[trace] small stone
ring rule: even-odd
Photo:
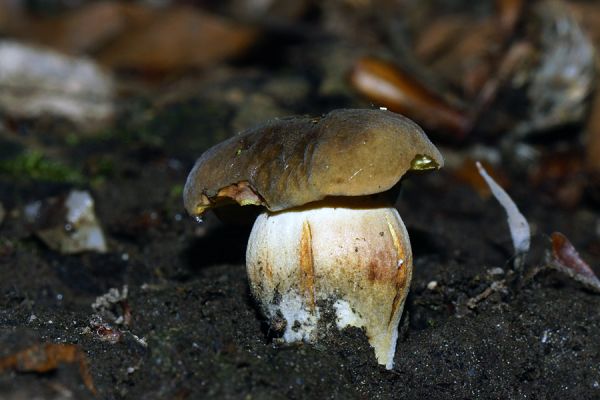
[[[492,276],[504,275],[505,272],[503,268],[497,267],[486,270],[488,272],[486,273]]]
[[[435,290],[437,288],[438,284],[438,282],[436,281],[430,281],[427,285],[427,289],[430,290]]]
[[[52,249],[65,254],[73,254],[88,251],[93,251],[102,253],[107,251],[106,239],[94,211],[94,201],[90,193],[86,191],[71,190],[68,195],[40,200],[27,204],[24,208],[24,215],[27,222],[32,225],[36,235]],[[45,221],[54,221],[50,225]]]

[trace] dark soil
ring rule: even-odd
[[[184,214],[179,197],[172,194],[172,188],[184,181],[189,165],[173,167],[166,155],[132,153],[125,144],[113,156],[118,169],[92,191],[97,203],[97,213],[109,237],[110,251],[106,254],[61,255],[47,248],[24,228],[16,212],[10,213],[1,228],[0,311],[0,355],[5,356],[38,342],[75,343],[84,348],[100,398],[549,398],[597,398],[600,394],[600,344],[596,333],[600,327],[600,298],[557,273],[544,271],[528,280],[512,270],[510,237],[502,210],[493,199],[484,200],[444,172],[409,176],[404,184],[398,207],[411,233],[415,256],[415,274],[403,321],[394,371],[387,371],[377,364],[362,331],[349,329],[325,344],[284,346],[273,344],[249,294],[244,267],[244,250],[249,228],[223,225],[211,217],[201,226]],[[513,184],[512,192],[535,229],[534,250],[548,247],[546,234],[557,229],[567,234],[580,249],[593,248],[598,214],[585,207],[567,212],[543,205],[541,198],[525,185]],[[90,397],[75,365],[65,365],[48,374],[7,373],[0,375],[0,398],[45,398]],[[129,302],[132,314],[130,332],[147,340],[145,348],[127,333],[116,345],[103,341],[96,332],[85,330],[93,313],[90,303],[110,288],[126,284],[130,287]],[[4,178],[0,198],[9,210],[18,210],[23,203],[67,190],[63,185],[41,185],[31,181],[19,182]],[[469,308],[466,302],[499,280],[506,280],[506,287]],[[535,251],[529,258],[529,267],[542,265]],[[493,276],[487,272],[499,266],[504,272]],[[145,215],[154,211],[158,218],[149,222]],[[426,285],[435,279],[437,287],[431,291]],[[582,251],[592,263],[597,260]]]

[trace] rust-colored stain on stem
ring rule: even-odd
[[[407,289],[407,282],[408,274],[410,269],[406,267],[412,261],[406,258],[405,253],[397,234],[390,220],[386,216],[387,225],[395,247],[397,256],[397,269],[394,281],[395,281],[396,294],[393,300],[391,311],[388,320],[388,324],[392,323],[393,318],[405,297],[405,293]]]
[[[315,303],[315,291],[314,260],[312,248],[312,234],[310,225],[307,220],[303,222],[300,244],[300,261],[302,285],[310,306],[314,311]]]

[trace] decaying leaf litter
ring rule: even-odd
[[[117,89],[111,96],[116,114],[102,123],[87,126],[86,103],[75,109],[40,108],[34,113],[12,114],[10,104],[4,106],[0,145],[0,198],[5,214],[0,224],[0,357],[6,362],[33,349],[81,349],[100,398],[288,397],[307,398],[316,396],[396,398],[400,392],[408,397],[596,397],[599,389],[598,296],[575,272],[560,273],[550,268],[587,264],[596,274],[599,249],[593,118],[580,110],[590,106],[590,65],[587,57],[570,57],[571,64],[556,63],[556,54],[587,53],[598,35],[590,21],[599,13],[592,2],[537,1],[534,8],[522,1],[491,1],[474,8],[460,2],[408,2],[402,7],[384,0],[359,3],[339,1],[322,4],[273,2],[262,9],[242,0],[195,8],[190,18],[209,19],[216,44],[231,40],[218,51],[182,57],[194,42],[184,20],[176,23],[180,5],[173,3],[163,23],[150,6],[124,6],[111,3],[54,10],[32,9],[15,2],[1,14],[13,16],[2,30],[27,54],[39,47],[76,61],[83,54],[103,67]],[[270,118],[298,114],[319,116],[335,108],[392,108],[392,104],[363,98],[349,77],[359,60],[368,56],[401,69],[410,103],[436,108],[440,104],[469,121],[459,132],[436,121],[420,120],[419,110],[402,110],[426,129],[431,139],[441,147],[447,165],[440,173],[403,180],[396,205],[408,229],[414,253],[414,276],[399,333],[394,369],[390,373],[378,367],[363,332],[353,328],[316,345],[278,345],[250,297],[244,263],[249,227],[220,221],[210,213],[200,226],[184,213],[181,197],[184,181],[195,159],[209,146]],[[28,221],[27,207],[36,202],[59,205],[84,189],[93,198],[93,216],[106,240],[106,252],[65,253],[43,241],[42,228],[68,226],[67,211],[57,206],[41,220]],[[0,374],[0,392],[5,398],[93,396],[73,357],[59,356],[48,372],[33,374],[11,367]],[[505,212],[487,193],[473,161],[478,159],[510,196],[531,227],[531,247],[522,269],[514,269],[515,254]],[[162,24],[183,28],[171,36],[161,35],[186,50],[163,61],[128,50],[133,36],[150,42]],[[563,73],[566,67],[581,73],[533,98],[541,78]],[[24,81],[38,99],[65,97],[61,104],[77,104],[69,90],[56,91]],[[103,311],[90,305],[110,292],[115,295]],[[461,47],[438,43],[447,36],[462,36]],[[577,250],[557,250],[564,241],[552,232],[561,232]],[[556,35],[555,26],[565,27],[562,40],[547,41]],[[44,34],[20,29],[34,22]],[[421,96],[423,84],[438,102]],[[103,17],[119,24],[94,24]],[[476,32],[492,32],[502,26],[499,37]],[[74,32],[78,25],[98,28]],[[388,73],[377,77],[388,86]]]

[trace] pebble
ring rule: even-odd
[[[433,280],[435,281],[430,281],[427,285],[427,289],[431,290],[435,290],[436,289],[438,285],[437,281]]]
[[[488,271],[487,272],[490,276],[504,275],[505,272],[503,268],[497,267],[486,270]]]

